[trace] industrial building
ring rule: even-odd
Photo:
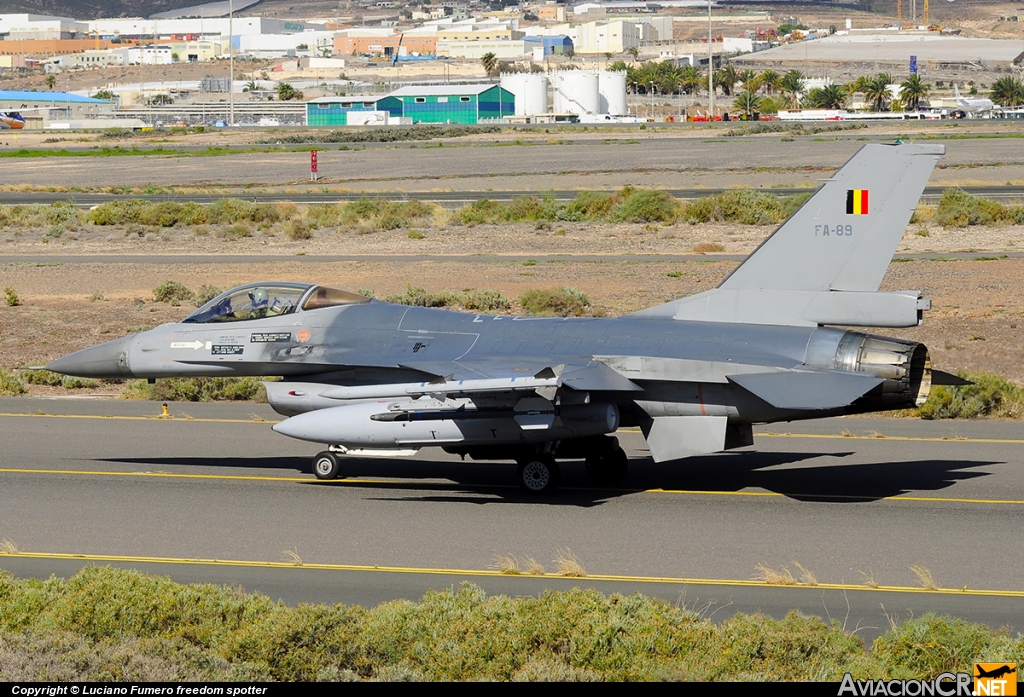
[[[482,121],[498,119],[515,114],[515,98],[513,93],[497,84],[476,85],[414,86],[398,89],[377,102],[377,109],[388,112],[392,117],[409,117],[412,123],[443,123],[476,124]]]
[[[382,97],[342,97],[332,96],[311,100],[306,103],[306,123],[310,126],[332,126],[365,125],[369,123],[377,123],[382,113],[377,106]]]

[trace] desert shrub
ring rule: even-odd
[[[675,221],[679,212],[679,204],[674,198],[665,192],[653,190],[640,190],[631,193],[625,200],[616,206],[613,211],[613,218],[621,222],[642,223],[659,222],[670,223]]]
[[[417,200],[412,200],[390,205],[393,207],[393,213],[408,221],[426,220],[431,218],[436,207],[430,204]]]
[[[600,192],[587,191],[578,193],[573,200],[560,210],[557,216],[558,220],[573,221],[591,221],[604,219],[610,216],[615,206],[622,202],[623,195]]]
[[[870,657],[859,638],[843,631],[840,624],[791,612],[780,621],[763,615],[738,614],[716,623],[682,607],[642,595],[605,595],[595,590],[546,591],[537,597],[490,596],[473,584],[426,593],[420,601],[392,600],[369,610],[341,605],[303,605],[293,607],[225,585],[183,584],[125,569],[88,566],[68,579],[22,580],[0,570],[0,680],[159,680],[184,679],[267,680],[544,680],[839,681],[846,671],[856,679],[933,678],[940,672],[969,672],[975,659],[1024,662],[1024,640],[959,620],[929,614],[893,628],[877,639]]]
[[[935,220],[944,227],[967,227],[973,225],[991,225],[1002,222],[1014,221],[1016,211],[991,200],[975,196],[957,188],[951,188],[945,190],[936,210]]]
[[[559,209],[558,204],[551,198],[542,199],[535,196],[528,195],[515,197],[505,206],[504,216],[506,221],[513,222],[536,221],[543,220],[549,221],[555,220]]]
[[[101,204],[90,210],[85,219],[96,225],[126,225],[139,222],[143,210],[153,205],[144,200],[134,199],[122,199]]]
[[[785,204],[772,194],[748,189],[737,189],[694,200],[685,205],[681,213],[681,218],[691,224],[715,221],[757,225],[777,223],[789,216],[803,201],[794,196]]]
[[[156,287],[153,291],[153,297],[156,302],[165,302],[173,304],[179,304],[186,301],[192,301],[196,296],[188,287],[181,283],[173,280],[167,280]]]
[[[499,292],[494,290],[471,290],[467,289],[460,294],[459,301],[463,308],[467,310],[477,310],[483,312],[496,312],[510,309],[511,305],[509,299]]]
[[[12,307],[18,306],[20,303],[20,297],[13,287],[8,286],[4,288],[5,301],[7,306]]]
[[[202,377],[198,378],[176,378],[162,379],[153,384],[142,381],[130,381],[122,393],[122,398],[133,399],[144,399],[156,401],[208,402],[221,401],[250,401],[263,403],[267,401],[265,388],[261,383],[261,378],[251,377]]]
[[[1024,641],[1014,642],[1007,637],[994,634],[985,627],[958,619],[928,613],[920,618],[910,620],[881,636],[874,642],[873,651],[875,659],[889,667],[891,674],[910,678],[933,679],[943,672],[973,672],[973,662],[1008,661],[1023,659]]]
[[[298,219],[293,219],[285,221],[284,230],[285,234],[289,239],[296,240],[307,240],[313,238],[313,234],[309,226],[305,221]]]
[[[503,221],[505,216],[504,206],[497,202],[484,198],[475,201],[468,205],[461,208],[457,211],[458,218],[465,224],[496,224]]]
[[[782,198],[780,202],[781,208],[781,216],[780,221],[787,219],[793,215],[812,195],[811,193],[796,194]]]
[[[587,295],[573,288],[562,286],[554,289],[530,289],[523,292],[519,299],[519,304],[526,313],[536,316],[580,316],[588,314],[590,309],[590,301]]]
[[[305,220],[310,229],[317,229],[325,227],[339,227],[344,221],[344,213],[345,205],[341,204],[336,205],[328,204],[314,204],[309,207],[306,214]]]
[[[71,203],[64,201],[51,204],[47,209],[46,214],[47,223],[53,226],[68,226],[73,225],[79,222],[80,217],[78,208]]]
[[[698,254],[717,253],[726,251],[724,245],[717,243],[699,243],[693,247],[693,251]]]
[[[217,236],[230,240],[252,237],[253,233],[251,226],[243,222],[239,222],[223,228],[217,231]]]
[[[140,207],[137,211],[137,219],[131,222],[158,227],[172,227],[180,225],[197,225],[206,223],[206,208],[200,204],[191,202],[181,203],[170,201],[165,201]]]
[[[424,289],[408,285],[406,290],[400,294],[384,297],[384,302],[406,305],[424,307],[446,307],[457,304],[457,293],[447,290],[436,292],[429,292]]]
[[[929,394],[928,400],[917,410],[923,419],[974,418],[988,416],[995,416],[1011,418],[1019,418],[1024,415],[1024,388],[1002,377],[988,373],[980,372],[971,373],[963,372],[959,376],[975,384],[963,386],[933,386]]]
[[[406,220],[399,215],[392,213],[381,216],[376,223],[376,228],[382,230],[392,230],[399,229],[406,225]]]
[[[17,396],[25,393],[26,389],[20,377],[15,373],[4,369],[0,369],[0,396]]]
[[[224,224],[237,223],[244,221],[255,223],[267,222],[272,223],[279,222],[280,214],[278,207],[272,204],[258,204],[238,199],[227,198],[219,200],[206,207],[207,222]]]
[[[195,298],[194,300],[197,307],[205,304],[217,296],[221,294],[222,290],[214,286],[207,284],[203,284],[195,294]]]
[[[357,200],[345,204],[343,208],[343,221],[352,223],[370,219],[380,215],[382,211],[382,205],[384,202],[364,196]]]

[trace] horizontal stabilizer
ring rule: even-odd
[[[933,369],[931,371],[931,383],[934,387],[936,385],[951,386],[963,386],[976,384],[970,381],[953,374]]]
[[[860,373],[833,371],[824,372],[804,371],[784,371],[780,372],[730,375],[729,379],[770,404],[781,409],[813,410],[832,409],[847,406],[883,382],[883,379]]]
[[[756,289],[724,289],[718,288],[640,311],[635,316],[669,317],[679,320],[803,326],[835,325],[869,327],[910,327],[919,325],[924,311],[930,309],[932,301],[922,298],[920,291],[872,292],[840,291],[803,291]]]

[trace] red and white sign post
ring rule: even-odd
[[[311,181],[318,181],[318,154],[317,150],[310,150],[310,167]]]

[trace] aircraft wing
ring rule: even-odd
[[[453,381],[465,381],[471,383],[475,381],[506,380],[529,377],[540,377],[550,371],[552,377],[557,378],[557,386],[566,386],[579,391],[612,391],[639,392],[642,388],[607,365],[595,361],[552,365],[550,360],[532,357],[513,358],[515,359],[424,362],[413,361],[402,363],[401,367],[413,369]],[[472,391],[472,385],[468,385],[466,391]]]

